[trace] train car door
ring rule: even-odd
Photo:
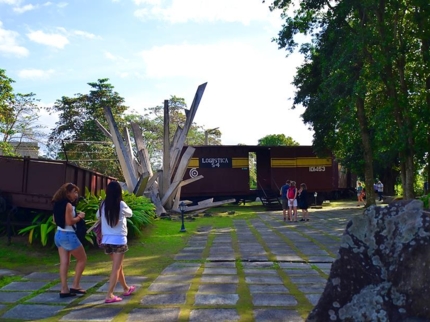
[[[270,150],[269,146],[264,148],[256,148],[255,152],[256,154],[256,162],[257,162],[256,166],[257,172],[256,176],[257,180],[257,190],[262,190],[266,191],[271,190],[271,177],[270,154]]]

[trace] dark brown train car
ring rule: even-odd
[[[52,210],[51,200],[54,194],[61,185],[68,182],[76,184],[81,189],[81,194],[85,194],[85,188],[88,188],[92,193],[97,194],[102,190],[106,188],[108,183],[116,179],[90,170],[78,167],[65,161],[59,161],[39,159],[11,157],[0,156],[0,197],[8,201],[11,205],[16,207],[40,210]]]
[[[247,200],[253,200],[257,197],[266,196],[270,197],[279,196],[280,187],[284,184],[287,179],[296,181],[298,185],[305,182],[311,194],[317,192],[319,202],[328,198],[336,198],[340,194],[342,189],[347,189],[350,184],[350,177],[346,175],[339,176],[339,164],[331,157],[320,158],[315,155],[311,146],[280,147],[276,146],[271,147],[263,146],[195,146],[196,150],[188,166],[184,179],[188,179],[202,174],[204,178],[182,187],[181,199],[200,200],[213,197],[216,201],[226,198],[233,198]],[[255,162],[257,185],[256,189],[250,189],[250,176],[249,172],[250,162]]]

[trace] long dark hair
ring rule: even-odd
[[[120,185],[117,181],[111,181],[108,185],[106,191],[106,197],[103,203],[104,208],[105,212],[105,217],[109,226],[114,227],[118,224],[119,220],[120,210],[120,204],[122,200],[122,189]]]

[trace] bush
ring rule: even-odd
[[[137,196],[128,192],[123,192],[123,199],[132,210],[134,215],[130,218],[127,218],[128,238],[134,238],[140,234],[144,226],[150,224],[155,216],[155,207],[148,198],[141,196]],[[20,230],[17,234],[28,234],[28,240],[31,245],[36,240],[40,240],[41,246],[53,246],[56,227],[53,221],[52,214],[48,213],[39,213],[33,220],[31,225]],[[77,211],[85,212],[85,219],[88,230],[97,220],[96,213],[102,201],[106,195],[104,190],[100,191],[100,196],[92,195],[87,188],[85,192],[85,197],[81,199],[76,207]],[[95,233],[91,232],[86,235],[86,239],[91,245],[96,245]]]

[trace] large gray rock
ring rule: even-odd
[[[354,217],[348,224],[344,233],[339,251],[338,257],[332,266],[325,289],[319,301],[307,318],[307,322],[333,321],[430,321],[430,223],[429,212],[423,211],[423,202],[416,200],[393,203],[385,207],[369,207],[362,215]]]

